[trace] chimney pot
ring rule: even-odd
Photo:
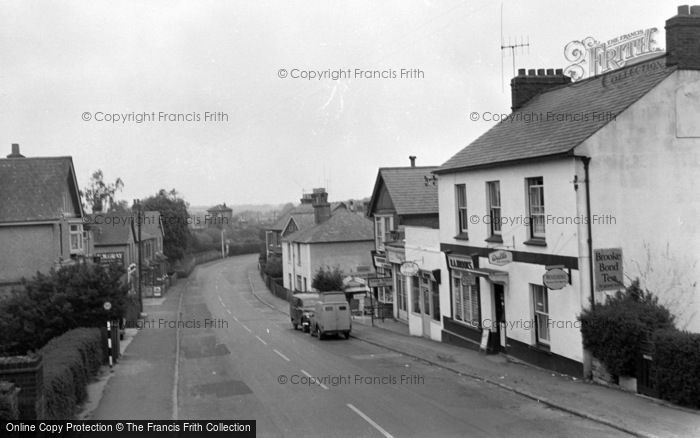
[[[528,75],[531,76],[535,76],[536,74],[536,70],[534,69],[529,69],[528,71]]]
[[[545,69],[542,68],[537,70],[537,74],[540,76],[544,76],[545,74]]]
[[[554,69],[547,69],[546,72],[547,75],[550,76],[554,75]]]
[[[678,15],[689,15],[689,6],[687,5],[682,5],[678,6]]]
[[[563,69],[559,68],[560,69],[556,69],[555,72],[556,75],[563,75]]]
[[[24,157],[20,152],[20,148],[19,144],[15,143],[14,142],[11,146],[11,154],[10,154],[5,157],[10,158],[24,158]]]
[[[518,69],[518,76],[525,76],[526,74],[526,69]]]
[[[690,6],[690,15],[696,16],[700,15],[700,5],[693,5],[695,6]]]
[[[410,161],[411,165],[411,167],[415,167],[415,164],[416,156],[409,156]]]

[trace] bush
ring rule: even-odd
[[[651,340],[651,335],[655,330],[673,328],[673,317],[667,309],[658,303],[658,298],[649,292],[641,289],[638,281],[634,281],[625,291],[619,291],[613,296],[607,298],[605,303],[596,305],[593,310],[585,309],[579,317],[584,347],[590,350],[595,357],[602,361],[609,372],[616,376],[635,375],[638,357],[641,353],[643,345]]]
[[[103,355],[101,343],[101,334],[99,328],[78,328],[51,340],[39,351],[43,357],[44,377],[45,415],[48,420],[63,420],[71,418],[77,405],[85,399],[87,384],[100,368]]]
[[[311,287],[321,292],[332,291],[343,291],[343,274],[339,267],[329,268],[331,267],[322,267],[315,273]]]
[[[19,389],[12,382],[0,381],[0,423],[16,421],[19,419],[19,412],[18,395]]]
[[[80,327],[100,327],[108,320],[117,320],[122,318],[125,310],[127,290],[127,285],[122,281],[124,269],[117,266],[104,267],[96,264],[75,264],[56,271],[52,270],[47,274],[38,273],[34,279],[24,282],[24,292],[16,292],[8,299],[0,302],[0,354],[15,355],[38,349],[51,339],[64,333],[69,330]],[[108,301],[112,305],[109,311],[105,310],[103,304]]]
[[[275,278],[281,278],[283,275],[283,269],[282,262],[280,258],[270,258],[265,265],[263,272],[269,276]]]
[[[659,397],[675,403],[700,409],[700,334],[674,330],[661,330],[654,333],[653,340],[654,353],[653,353],[652,372],[656,380],[656,385],[659,391]]]

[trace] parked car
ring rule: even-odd
[[[310,320],[315,308],[316,303],[319,301],[319,295],[315,293],[302,293],[291,295],[289,299],[290,311],[290,317],[294,330],[301,328],[303,332],[309,331],[310,327]]]
[[[343,334],[348,340],[351,332],[351,316],[349,304],[344,293],[340,292],[321,293],[320,299],[315,306],[315,310],[311,318],[310,332],[312,336],[316,335],[319,339],[323,339],[326,335],[337,334]]]

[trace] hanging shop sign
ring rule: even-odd
[[[415,262],[407,261],[403,263],[402,262],[400,269],[401,274],[405,276],[413,276],[417,275],[419,270],[419,267]]]
[[[376,287],[392,287],[393,285],[393,278],[390,276],[386,277],[368,278],[368,286],[373,288]]]
[[[543,283],[548,289],[555,290],[559,290],[563,288],[569,284],[569,277],[568,272],[564,271],[563,266],[550,266],[545,273],[542,278]]]
[[[623,280],[623,256],[621,248],[611,248],[607,249],[598,249],[594,250],[594,258],[593,262],[594,268],[596,290],[600,291],[609,290],[617,290],[624,287]]]
[[[494,265],[501,266],[507,265],[513,261],[513,256],[511,252],[503,250],[498,250],[488,254],[489,263]]]
[[[391,268],[391,264],[387,261],[387,257],[385,256],[375,255],[373,256],[374,264],[375,268],[382,268],[389,269]]]

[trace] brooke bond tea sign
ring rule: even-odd
[[[595,287],[597,291],[616,290],[623,288],[623,257],[621,248],[612,248],[608,249],[600,249],[594,250],[594,258],[593,262],[595,277]]]

